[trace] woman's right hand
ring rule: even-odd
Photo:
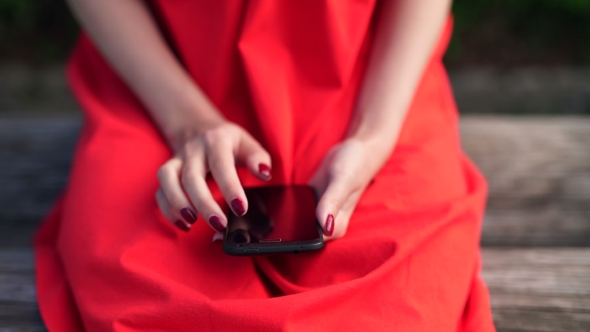
[[[271,160],[270,155],[246,130],[235,124],[228,122],[223,122],[200,131],[191,131],[184,133],[178,143],[174,144],[175,156],[162,165],[158,172],[160,187],[155,195],[159,207],[165,217],[178,228],[184,231],[189,231],[191,226],[197,219],[197,213],[201,214],[213,229],[218,232],[223,232],[227,225],[227,218],[220,207],[213,198],[206,182],[206,176],[210,172],[220,189],[225,200],[235,214],[239,216],[244,215],[248,208],[248,203],[237,173],[236,166],[245,166],[259,179],[267,181],[271,179]]]

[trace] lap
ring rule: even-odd
[[[157,187],[156,170],[170,157],[170,153],[159,137],[132,128],[110,125],[84,131],[75,159],[70,182],[62,206],[55,246],[63,267],[63,273],[84,319],[100,324],[158,324],[157,316],[199,317],[199,324],[217,324],[228,319],[255,327],[264,326],[253,317],[267,317],[270,311],[276,318],[265,324],[302,326],[311,319],[320,324],[338,325],[331,310],[356,313],[356,323],[380,321],[387,326],[425,326],[425,319],[437,328],[457,323],[449,317],[460,317],[477,269],[479,233],[485,186],[475,169],[459,155],[448,157],[431,151],[431,146],[401,146],[365,193],[353,215],[347,235],[343,238],[329,243],[321,251],[303,255],[256,257],[234,257],[223,254],[220,243],[211,243],[212,230],[200,219],[189,233],[181,233],[167,223],[158,211],[154,198]],[[190,321],[178,323],[178,330],[190,325]],[[415,168],[427,162],[433,169]],[[201,317],[209,317],[209,323],[200,321]]]

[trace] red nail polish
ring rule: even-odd
[[[225,228],[221,222],[221,219],[216,215],[211,215],[209,219],[209,221],[212,227],[219,232],[224,232],[225,230]]]
[[[334,231],[334,216],[331,214],[329,214],[326,220],[325,226],[324,235],[328,236],[332,236],[332,235]]]
[[[234,198],[231,202],[232,207],[235,213],[239,216],[240,216],[244,215],[246,211],[244,203],[238,198]]]
[[[188,208],[184,208],[180,210],[181,217],[182,216],[185,220],[185,221],[189,223],[190,224],[194,224],[197,220],[197,216],[195,212]]]
[[[258,166],[259,170],[259,173],[263,175],[265,177],[270,179],[271,177],[271,169],[268,165],[261,163]]]
[[[185,232],[188,232],[190,230],[190,226],[186,224],[186,223],[181,220],[176,220],[174,224],[175,224],[176,227]]]

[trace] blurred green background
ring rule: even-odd
[[[586,65],[590,64],[590,0],[455,0],[453,7],[455,22],[455,34],[447,56],[447,62],[452,65],[467,64],[489,64],[515,66],[535,64],[542,65]]]
[[[567,64],[586,65],[590,64],[590,0],[455,0],[453,7],[455,18],[455,34],[446,59],[448,66],[479,65],[517,66],[525,64],[552,65]],[[34,65],[41,65],[64,62],[75,38],[77,27],[63,0],[0,0],[0,61],[19,61]]]
[[[590,115],[590,0],[455,0],[453,4],[455,27],[453,38],[445,58],[457,103],[461,114]],[[78,107],[68,88],[63,68],[76,37],[78,28],[64,0],[0,0],[0,116],[70,115],[79,113]]]

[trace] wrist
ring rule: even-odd
[[[362,125],[357,126],[348,133],[347,138],[353,140],[361,142],[368,149],[376,154],[381,155],[388,156],[393,149],[397,140],[399,129],[397,126],[389,126],[382,128],[375,126],[370,126],[360,124]]]
[[[195,98],[196,100],[192,101],[178,102],[168,106],[167,110],[159,112],[157,122],[164,137],[171,148],[176,152],[184,146],[186,142],[210,129],[211,129],[228,122],[221,113],[213,104],[206,100]]]

